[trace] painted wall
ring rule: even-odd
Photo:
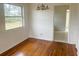
[[[77,8],[78,8],[76,4],[71,4],[70,7],[70,19],[69,32],[69,43],[77,44],[76,43],[78,38],[77,35],[78,29],[77,31],[78,27],[78,17],[77,12],[78,14]]]
[[[76,45],[78,52],[78,56],[79,54],[79,25],[78,27],[79,23],[79,4],[71,4],[70,7],[70,12],[71,10],[70,17],[70,25],[69,29],[70,27],[69,32],[69,43],[73,44],[77,44]]]
[[[49,10],[36,10],[38,4],[31,4],[30,7],[30,16],[29,20],[30,24],[29,22],[30,28],[29,37],[37,38],[51,41],[53,40],[53,11],[54,13],[53,5],[52,4],[48,4],[49,8]]]
[[[4,19],[4,14],[3,10],[4,12],[3,4],[0,4],[0,31],[4,31],[5,27],[4,28],[5,24],[4,25],[5,21],[6,20],[2,20]]]
[[[54,30],[57,31],[65,31],[65,28],[66,24],[65,26],[66,22],[66,10],[70,8],[69,7],[68,5],[58,5],[60,6],[55,6],[54,9]]]
[[[23,27],[17,28],[16,29],[7,30],[7,31],[1,29],[4,29],[4,26],[2,24],[6,24],[3,21],[5,21],[4,16],[3,16],[4,13],[2,9],[3,9],[2,5],[3,6],[3,4],[0,4],[0,21],[2,22],[0,23],[0,30],[2,30],[2,31],[0,31],[0,53],[1,53],[9,49],[9,48],[11,48],[17,44],[21,42],[27,38],[28,38],[28,4],[22,5],[22,4],[19,4],[19,6],[23,6],[24,7],[24,14],[25,16],[24,16],[24,20],[23,20]],[[3,26],[1,27],[1,25]],[[2,16],[1,15],[2,15]],[[2,27],[3,27],[3,28]]]
[[[77,39],[76,37],[77,41],[76,46],[78,50],[78,56],[79,54],[79,25],[78,27],[79,23],[79,4],[76,5],[78,5],[77,12],[77,16],[78,18],[76,22],[78,23],[76,23],[77,31],[77,36],[76,34]]]

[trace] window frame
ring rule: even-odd
[[[5,30],[10,30],[18,28],[21,28],[25,25],[23,24],[24,18],[24,9],[22,5],[18,5],[9,3],[4,3],[7,4],[19,7],[21,8],[21,13],[22,23],[21,21],[22,25],[21,23],[22,26],[17,27],[9,29],[6,29],[6,21],[5,24]],[[5,14],[5,6],[4,9],[4,17],[6,17]]]

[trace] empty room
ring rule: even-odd
[[[0,56],[78,56],[79,54],[79,25],[78,27],[79,23],[78,23],[79,21],[79,4],[75,3],[74,4],[70,3],[0,3]]]

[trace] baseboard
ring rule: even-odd
[[[69,43],[67,41],[55,40],[53,41],[60,42]]]
[[[48,38],[42,37],[30,36],[29,37],[29,38],[33,38],[42,40],[53,41],[53,38]]]
[[[36,38],[32,37],[27,38],[29,39],[33,39],[45,41],[51,42],[53,42],[45,39]]]

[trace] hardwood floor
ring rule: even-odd
[[[0,54],[2,56],[16,56],[20,55],[27,56],[76,56],[77,55],[77,51],[75,47],[75,45],[65,43],[59,42],[57,42],[53,41],[53,42],[42,40],[31,38],[30,38],[26,40],[17,45],[9,50],[4,52],[5,53]]]

